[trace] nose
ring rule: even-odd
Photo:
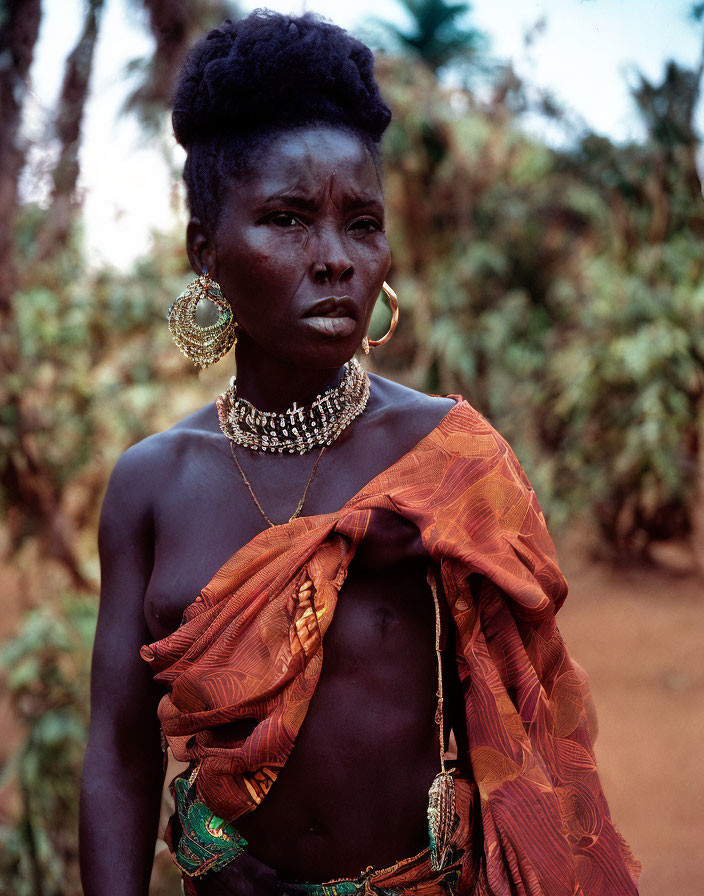
[[[335,227],[324,227],[319,233],[314,245],[312,268],[312,274],[315,281],[321,283],[327,282],[336,283],[347,280],[354,274],[354,267],[344,237],[340,235]]]

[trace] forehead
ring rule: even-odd
[[[341,194],[372,196],[381,200],[382,193],[376,166],[369,150],[357,136],[341,130],[327,127],[312,127],[274,136],[269,144],[259,154],[250,171],[232,187],[239,200],[263,201],[271,196],[291,191],[300,192],[312,197],[322,192]]]

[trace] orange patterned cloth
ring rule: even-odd
[[[456,629],[457,663],[465,700],[471,767],[480,798],[480,826],[475,893],[497,896],[622,896],[635,893],[640,867],[612,823],[598,777],[585,707],[588,685],[581,669],[572,661],[554,620],[567,592],[538,501],[510,447],[466,401],[459,401],[435,429],[334,513],[307,517],[263,531],[228,560],[184,613],[181,626],[170,636],[142,648],[141,654],[169,690],[158,707],[162,729],[177,760],[199,762],[198,795],[216,814],[230,822],[255,808],[266,795],[290,753],[321,672],[324,638],[350,563],[376,509],[391,510],[415,523],[441,581]],[[215,727],[243,720],[237,736],[214,735]]]

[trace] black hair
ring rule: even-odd
[[[357,135],[378,163],[378,146],[392,114],[383,100],[374,77],[374,57],[368,47],[342,29],[309,12],[298,18],[261,9],[236,22],[226,21],[195,44],[183,64],[174,97],[172,120],[176,139],[188,151],[184,174],[190,211],[211,228],[217,225],[225,183],[248,169],[273,135],[299,127],[326,123]]]

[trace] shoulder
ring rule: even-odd
[[[117,461],[111,479],[116,478],[123,484],[131,484],[147,486],[172,471],[171,466],[191,444],[218,433],[217,414],[214,403],[210,403],[179,421],[168,429],[151,435],[136,443],[125,451]]]
[[[372,374],[372,394],[376,396],[372,412],[380,416],[386,427],[408,432],[410,443],[415,444],[432,433],[434,437],[431,442],[426,442],[427,450],[441,450],[446,457],[471,463],[476,473],[500,466],[505,469],[508,476],[521,481],[521,486],[530,487],[524,472],[510,445],[488,420],[465,399],[458,395],[451,397],[428,395]]]
[[[379,453],[379,461],[389,465],[409,451],[433,432],[456,404],[452,399],[428,395],[373,374],[369,376],[371,383],[370,398],[365,412],[362,418],[364,422],[357,432],[364,435],[360,445],[373,441],[375,454]]]
[[[371,416],[411,417],[418,428],[429,430],[438,425],[442,420],[456,405],[455,399],[451,398],[427,394],[374,374],[370,374],[371,390],[369,409]]]
[[[217,429],[217,418],[214,405],[210,404],[179,421],[167,430],[149,436],[130,447],[119,457],[110,475],[101,511],[100,532],[101,536],[117,527],[128,526],[141,526],[152,514],[161,492],[170,484],[191,448],[200,444],[203,438],[216,433]]]

